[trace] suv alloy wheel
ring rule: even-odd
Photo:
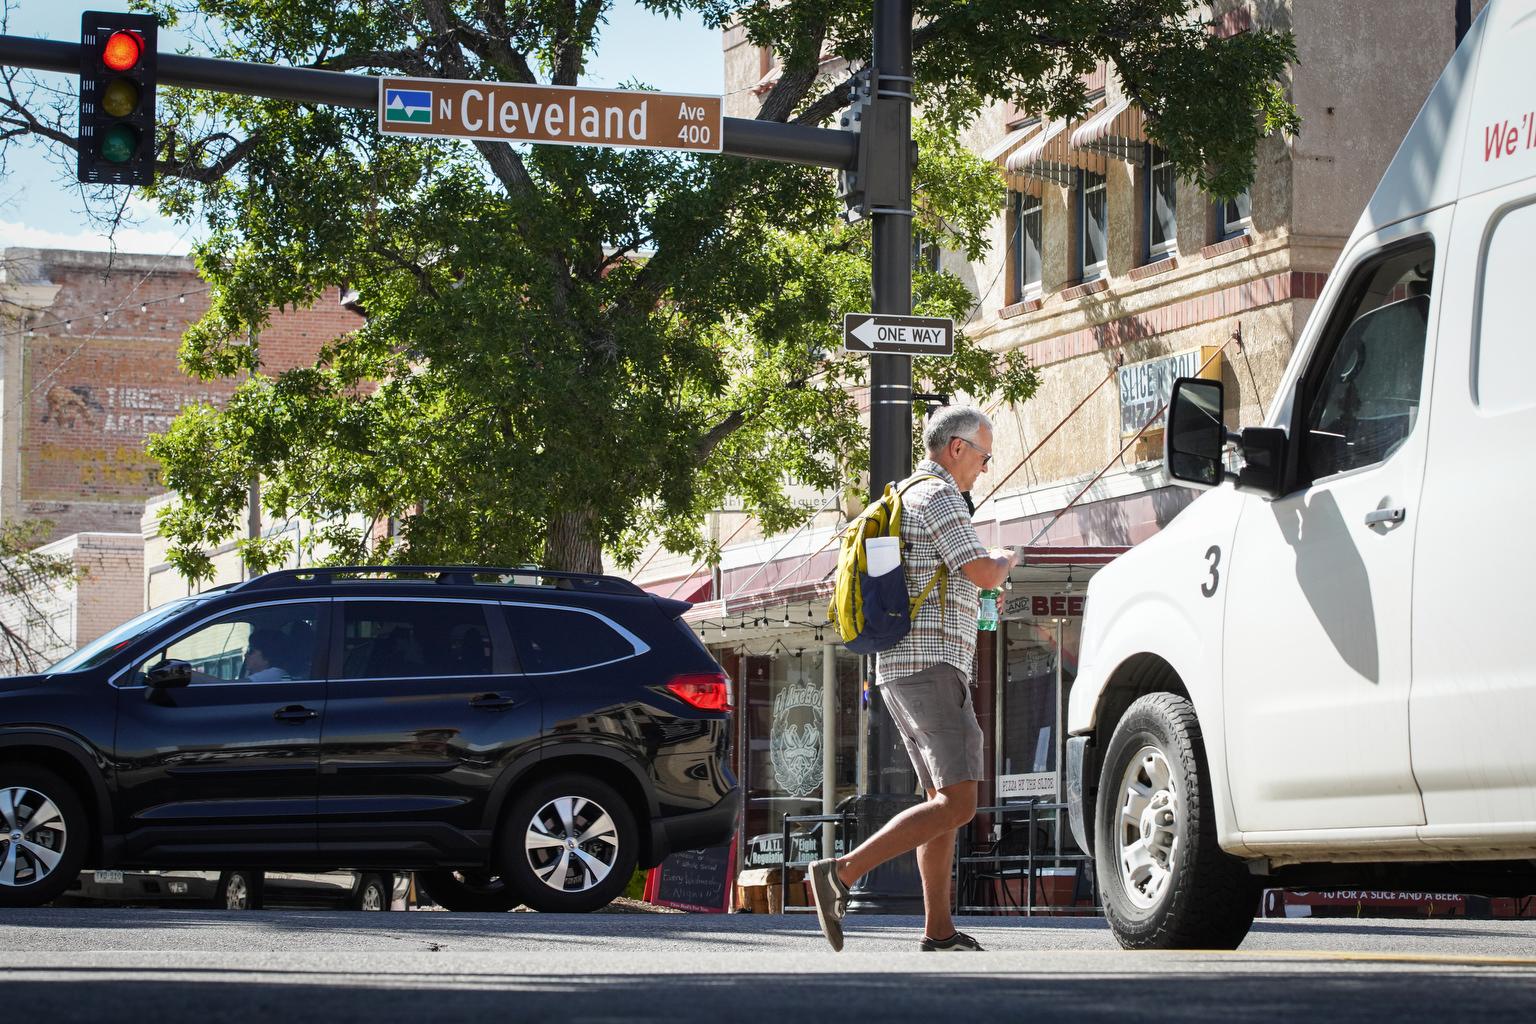
[[[575,774],[552,777],[535,784],[514,799],[507,812],[501,842],[501,863],[506,875],[530,908],[546,912],[579,913],[600,909],[623,891],[634,871],[638,859],[639,837],[633,812],[622,796],[604,781]]]
[[[0,762],[0,906],[36,906],[60,896],[80,873],[92,835],[84,805],[71,786],[52,771],[15,762]]]

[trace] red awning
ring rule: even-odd
[[[695,603],[712,599],[712,573],[702,573],[686,578],[679,578],[642,584],[640,589],[659,597]]]

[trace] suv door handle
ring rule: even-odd
[[[522,702],[517,698],[494,693],[488,693],[472,698],[469,702],[470,707],[479,710],[486,710],[501,711],[510,709]]]
[[[1374,510],[1367,513],[1364,518],[1365,525],[1370,526],[1399,524],[1406,519],[1406,507],[1401,507]]]
[[[311,720],[318,717],[318,712],[310,708],[299,705],[291,705],[275,711],[274,720],[299,723]]]

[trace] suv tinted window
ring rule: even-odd
[[[341,678],[437,677],[490,674],[493,670],[491,642],[483,604],[445,601],[339,601],[344,627]]]
[[[248,681],[252,683],[317,679],[315,656],[321,607],[315,603],[284,603],[236,610],[198,627],[144,661],[139,667],[135,681],[142,681],[147,670],[167,659],[190,662],[193,670],[192,683]]]
[[[505,605],[507,623],[522,671],[526,673],[558,672],[606,663],[629,657],[636,653],[634,645],[600,618],[580,611],[552,606]]]
[[[1336,339],[1316,380],[1301,423],[1307,478],[1313,480],[1380,462],[1390,456],[1412,432],[1419,408],[1429,310],[1433,246],[1427,241],[1395,252],[1361,268],[1328,331]]]

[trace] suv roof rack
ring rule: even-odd
[[[247,591],[314,582],[335,582],[338,577],[364,577],[395,576],[432,577],[432,581],[444,585],[526,587],[552,587],[559,589],[640,596],[647,592],[629,581],[613,576],[545,569],[537,566],[493,567],[466,565],[355,565],[351,566],[328,566],[275,570],[234,585],[231,590]],[[420,579],[407,579],[400,582],[426,582]]]

